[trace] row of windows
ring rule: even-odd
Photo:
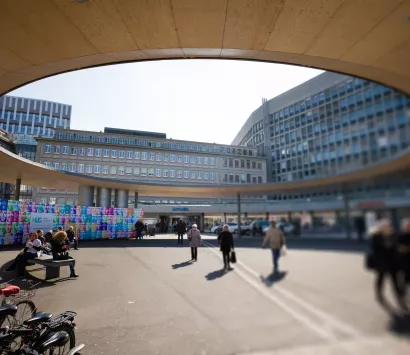
[[[215,180],[216,176],[215,172],[211,172],[193,171],[157,168],[144,168],[128,166],[105,165],[93,164],[95,165],[88,164],[62,163],[45,161],[43,164],[48,167],[52,167],[54,169],[61,169],[62,171],[66,171],[90,174],[117,175],[140,176],[144,177],[171,178],[177,178],[205,180]]]
[[[354,78],[338,85],[320,92],[314,95],[308,97],[298,102],[273,113],[273,117],[275,121],[282,119],[287,118],[309,109],[333,100],[336,100],[340,98],[341,107],[348,104],[354,104],[355,96],[351,95],[344,97],[345,93],[350,93],[357,89],[371,85],[370,81],[364,81],[358,78]],[[388,87],[373,83],[372,88],[369,88],[356,94],[356,100],[361,102],[365,99],[370,101],[372,97],[380,97],[382,94],[389,95],[394,91]]]
[[[340,115],[336,114],[337,115],[330,114],[327,119],[323,119],[320,123],[316,123],[318,130],[320,125],[322,129],[336,129],[343,125],[350,123],[354,123],[358,121],[362,121],[366,119],[370,120],[374,119],[375,114],[378,118],[383,115],[388,115],[393,111],[393,107],[391,108],[383,107],[381,103],[376,103],[378,104],[368,106],[358,109],[345,112]],[[278,134],[288,131],[300,126],[308,125],[319,119],[319,113],[310,111],[305,115],[303,114],[294,118],[289,119],[279,124],[270,127],[270,133],[271,137]],[[403,111],[403,104],[393,106],[397,110],[394,114],[396,120],[399,124],[405,120],[405,115]]]
[[[32,127],[31,123],[28,125],[24,125],[24,124],[20,126],[17,124],[10,124],[9,123],[8,128],[6,123],[0,123],[0,128],[5,130],[10,133],[14,134],[33,135],[37,136],[40,135],[51,137],[54,135],[54,129],[50,128],[36,127]]]
[[[57,132],[53,137],[57,139],[63,139],[71,141],[78,141],[119,145],[138,146],[156,148],[174,149],[178,150],[202,152],[230,154],[246,155],[253,156],[254,152],[250,149],[226,147],[215,148],[212,146],[208,146],[189,143],[176,143],[156,141],[150,141],[142,139],[126,138],[121,137],[99,136],[83,134],[69,133]]]
[[[224,174],[222,180],[222,182],[236,183],[255,183],[253,184],[259,183],[259,184],[263,182],[263,180],[262,176],[252,176],[248,173],[249,174]]]
[[[182,155],[171,154],[133,151],[129,151],[101,148],[86,148],[82,147],[78,148],[74,147],[64,146],[54,145],[53,150],[51,145],[45,144],[45,153],[62,154],[69,155],[74,155],[94,157],[115,158],[132,160],[133,159],[138,160],[164,162],[170,162],[211,165],[215,165],[215,157],[210,157]]]
[[[19,112],[14,113],[14,111],[4,111],[2,117],[2,118],[11,120],[15,120],[23,122],[29,122],[44,123],[56,126],[61,127],[67,128],[69,125],[69,121],[70,120],[54,116],[51,117],[48,115],[30,114]]]
[[[249,169],[262,169],[262,163],[248,160],[240,159],[227,158],[223,158],[223,167]]]

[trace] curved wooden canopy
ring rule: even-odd
[[[217,58],[255,60],[286,63],[325,69],[362,77],[383,83],[410,94],[410,0],[34,0],[1,0],[0,5],[0,95],[20,86],[42,78],[60,73],[94,66],[134,61],[182,58]]]
[[[212,197],[235,196],[239,193],[245,196],[268,194],[274,194],[279,192],[306,191],[312,191],[319,188],[334,187],[351,184],[396,173],[404,170],[410,166],[410,152],[406,151],[395,159],[379,164],[344,174],[321,178],[311,179],[300,181],[281,183],[269,183],[254,185],[224,185],[196,184],[192,185],[182,184],[177,185],[130,181],[118,179],[101,178],[79,174],[59,171],[31,161],[16,155],[0,147],[0,181],[11,183],[15,183],[17,178],[21,179],[23,184],[33,186],[41,186],[58,189],[77,190],[79,185],[83,185],[131,190],[137,192],[142,196],[185,197]]]

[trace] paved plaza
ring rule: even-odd
[[[280,260],[282,272],[277,278],[268,277],[272,268],[270,251],[259,249],[260,241],[239,241],[237,247],[238,264],[234,265],[234,270],[226,273],[222,271],[222,261],[214,237],[208,237],[198,252],[198,262],[190,263],[190,252],[185,239],[183,247],[178,246],[174,236],[158,237],[141,240],[80,243],[80,250],[71,253],[77,261],[77,272],[81,275],[77,280],[67,279],[70,270],[62,270],[62,279],[41,286],[34,299],[40,310],[55,312],[73,310],[77,312],[77,340],[86,344],[85,354],[217,354],[298,354],[410,354],[410,326],[406,319],[392,317],[373,300],[373,275],[363,269],[363,247],[352,242],[332,241],[290,241],[288,255]],[[0,257],[1,264],[12,258],[17,251],[1,251]],[[30,272],[35,276],[44,278],[44,271],[36,265]],[[392,300],[390,292],[385,293]]]

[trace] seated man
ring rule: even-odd
[[[23,277],[26,265],[28,260],[35,258],[37,256],[37,252],[41,250],[41,241],[37,238],[37,234],[35,232],[31,232],[29,236],[30,239],[27,241],[26,246],[15,259],[8,269],[5,271],[13,271],[17,266],[17,277]]]

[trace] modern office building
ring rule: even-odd
[[[267,180],[271,182],[283,182],[317,178],[342,173],[381,162],[395,156],[410,146],[410,98],[395,90],[369,81],[329,72],[326,72],[268,101],[264,99],[261,106],[252,113],[233,141],[233,145],[256,147],[268,156],[268,173]],[[410,179],[402,179],[391,183],[370,181],[350,190],[351,198],[364,198],[374,196],[390,196],[394,194],[410,196]],[[304,200],[333,199],[341,196],[341,191],[336,189],[331,191],[313,191],[299,194],[284,193],[268,197],[273,200]]]
[[[195,184],[224,185],[258,183],[266,183],[266,158],[257,154],[257,149],[251,148],[167,139],[165,134],[105,128],[104,132],[97,132],[57,129],[53,137],[37,137],[38,144],[36,161],[52,168],[64,171],[80,173],[103,178],[118,179],[140,182],[144,181],[149,182],[172,184]],[[45,203],[74,204],[78,203],[77,191],[57,191],[39,187],[36,194],[36,201]],[[155,203],[166,205],[189,203],[210,203],[220,199],[207,198],[195,199],[163,198],[159,196],[142,196],[138,198],[141,203]],[[110,191],[110,197],[109,205],[113,207],[116,196],[114,191]],[[252,196],[244,199],[248,201],[256,201],[260,202],[263,196]],[[135,198],[133,194],[128,194],[127,205],[133,205]],[[99,189],[94,192],[94,203],[99,204]],[[170,212],[187,212],[182,209],[174,210]]]
[[[53,137],[55,129],[70,128],[70,124],[72,108],[70,105],[42,100],[18,97],[8,95],[0,97],[0,128],[12,134],[16,139],[16,153],[25,158],[35,161],[37,142],[35,138],[39,136]],[[32,187],[22,184],[20,200],[27,201],[32,201]]]

